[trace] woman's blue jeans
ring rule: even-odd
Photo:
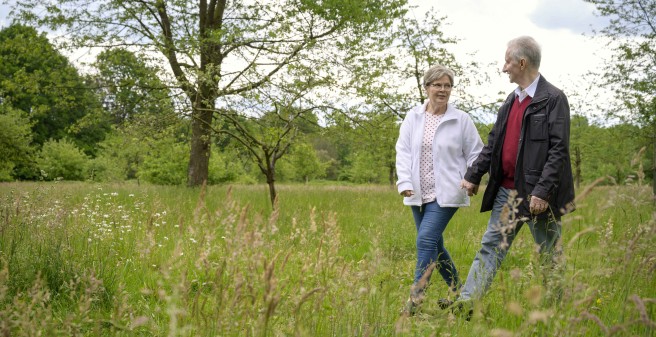
[[[430,279],[430,273],[425,276],[424,281],[420,282],[425,273],[433,262],[437,263],[435,267],[438,271],[451,290],[456,291],[460,285],[457,270],[449,254],[444,245],[443,234],[450,220],[457,211],[458,207],[441,207],[435,201],[418,206],[411,206],[417,231],[417,238],[416,242],[417,252],[417,261],[413,285],[413,295],[417,296],[423,292]]]

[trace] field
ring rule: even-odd
[[[87,183],[54,182],[50,183],[0,183],[0,335],[9,336],[652,336],[656,333],[656,211],[649,186],[600,186],[578,191],[577,210],[563,219],[564,273],[559,281],[564,290],[560,301],[549,301],[529,229],[523,228],[485,298],[476,304],[471,321],[438,308],[436,299],[447,296],[447,288],[436,274],[421,310],[415,317],[404,317],[399,314],[409,293],[415,259],[415,231],[410,210],[403,206],[397,193],[390,186],[333,186],[279,185],[279,205],[274,208],[269,204],[266,185],[213,186],[203,189],[126,184],[102,185]],[[474,198],[472,207],[459,209],[446,231],[445,241],[463,279],[479,246],[490,213],[478,213],[481,195]]]

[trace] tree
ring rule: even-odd
[[[576,183],[585,182],[589,183],[600,177],[611,177],[615,183],[624,183],[631,177],[639,174],[632,165],[632,161],[641,150],[640,140],[632,135],[639,133],[639,127],[627,123],[609,126],[596,125],[583,116],[574,115],[571,122],[571,147],[574,158],[575,179]]]
[[[96,84],[95,91],[103,103],[103,107],[112,123],[112,129],[104,141],[98,144],[99,151],[97,156],[89,166],[93,171],[93,179],[105,180],[134,179],[139,177],[139,172],[146,156],[158,147],[157,143],[166,138],[171,138],[170,142],[175,142],[176,135],[187,134],[187,124],[175,110],[174,100],[171,96],[171,90],[165,86],[159,78],[157,69],[149,65],[129,50],[122,48],[115,48],[102,51],[93,63],[96,73],[89,75],[90,81]]]
[[[344,132],[353,132],[352,152],[346,158],[350,168],[347,177],[370,182],[376,180],[382,170],[386,171],[387,180],[393,186],[396,180],[394,146],[398,135],[398,127],[408,110],[426,100],[425,91],[422,80],[425,70],[436,64],[441,64],[452,69],[457,73],[455,90],[452,95],[452,104],[456,104],[464,110],[474,112],[485,104],[479,103],[465,90],[472,79],[484,79],[486,76],[471,76],[465,74],[482,68],[478,65],[463,66],[456,61],[454,55],[449,52],[449,45],[457,43],[457,39],[446,36],[441,28],[446,18],[438,17],[432,10],[425,13],[425,18],[405,16],[395,20],[390,30],[366,41],[366,45],[359,47],[370,51],[366,54],[342,56],[347,67],[350,71],[349,81],[343,81],[343,90],[360,98],[360,105],[343,108],[349,116],[348,120],[336,115],[335,125],[343,128]],[[368,165],[376,167],[368,167],[363,163],[369,159]]]
[[[377,162],[374,154],[369,151],[361,150],[355,150],[349,158],[350,166],[345,170],[349,180],[355,183],[378,184],[383,182],[382,173],[380,166],[371,165]]]
[[[148,123],[159,121],[162,128],[178,118],[174,114],[174,108],[170,90],[164,85],[158,76],[157,69],[149,66],[132,52],[123,48],[115,48],[103,51],[98,55],[94,64],[98,72],[94,79],[98,86],[102,101],[112,118],[113,125],[122,126],[128,122],[144,124],[150,130],[147,132],[157,131]]]
[[[425,100],[422,79],[424,71],[433,65],[439,63],[452,68],[457,67],[454,56],[447,51],[447,45],[455,43],[454,39],[446,38],[441,30],[443,18],[436,18],[433,13],[427,12],[425,20],[405,17],[396,21],[389,35],[384,35],[370,42],[376,46],[368,46],[377,52],[362,56],[351,62],[356,66],[353,70],[355,74],[348,85],[355,88],[360,96],[364,97],[365,102],[378,108],[382,108],[401,117],[413,106]]]
[[[296,172],[297,177],[304,182],[308,183],[310,179],[321,177],[325,175],[325,164],[320,161],[316,151],[312,145],[305,143],[296,143],[292,150],[293,157],[292,162]]]
[[[275,186],[277,161],[282,158],[296,141],[300,128],[308,125],[308,116],[310,121],[316,118],[313,113],[319,109],[326,108],[315,104],[312,98],[308,98],[308,94],[323,83],[319,80],[308,79],[304,81],[295,81],[288,83],[280,82],[277,86],[269,85],[245,93],[237,100],[232,101],[224,114],[224,120],[227,127],[217,128],[214,132],[226,134],[243,146],[264,175],[269,186],[270,200],[274,206],[277,194]]]
[[[378,113],[374,112],[366,115],[362,114],[355,117],[351,120],[353,127],[349,129],[353,134],[352,138],[353,142],[352,147],[354,152],[351,157],[350,177],[354,177],[363,176],[355,172],[370,172],[364,175],[366,179],[358,178],[363,182],[380,182],[377,178],[384,173],[387,181],[391,186],[395,185],[397,179],[396,174],[396,156],[395,145],[398,137],[399,123],[399,117],[391,113]],[[369,161],[363,164],[363,160]]]
[[[40,0],[25,0],[14,4],[11,12],[28,22],[65,30],[70,47],[96,46],[101,47],[122,45],[137,48],[140,56],[153,58],[155,54],[165,59],[174,83],[186,96],[192,116],[191,144],[187,183],[191,186],[201,185],[207,178],[213,118],[220,118],[225,109],[217,109],[222,103],[222,99],[247,92],[267,84],[274,75],[291,64],[313,53],[318,53],[328,46],[333,46],[337,38],[370,32],[386,25],[389,19],[402,14],[403,0],[334,0],[317,2],[313,0],[284,0],[272,2],[212,1],[150,1],[107,0],[90,3],[84,0],[59,0],[53,5],[44,6]]]
[[[653,147],[652,168],[653,191],[656,195],[656,41],[656,0],[618,1],[596,0],[585,0],[595,5],[601,15],[611,19],[609,24],[599,32],[604,36],[610,37],[613,55],[607,62],[602,71],[603,81],[602,85],[606,86],[616,93],[616,97],[622,106],[609,109],[610,114],[627,122],[641,126],[648,144]]]
[[[39,34],[34,28],[15,24],[0,30],[0,94],[3,98],[3,103],[26,113],[32,123],[32,140],[38,148],[50,139],[58,140],[67,137],[88,154],[93,154],[97,142],[103,139],[108,126],[102,119],[100,105],[81,76],[65,57],[57,51],[43,33]],[[24,172],[22,178],[31,178],[29,172]]]
[[[10,181],[15,176],[13,171],[14,167],[18,164],[28,165],[33,153],[33,149],[31,146],[31,127],[30,122],[24,112],[10,107],[0,102],[0,181]]]

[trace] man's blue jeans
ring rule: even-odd
[[[561,248],[558,242],[561,236],[561,221],[551,216],[547,219],[513,219],[513,199],[508,200],[512,190],[501,187],[497,194],[485,234],[482,239],[481,248],[473,261],[466,281],[459,297],[460,300],[479,299],[483,296],[490,286],[498,268],[499,268],[516,236],[524,222],[528,224],[535,242],[539,247],[542,263],[553,266],[557,257],[561,254]]]
[[[427,274],[421,285],[418,285],[423,275],[427,270],[431,263],[436,262],[436,268],[449,287],[454,291],[459,287],[459,281],[456,268],[449,254],[444,245],[443,234],[450,220],[456,212],[458,208],[454,207],[440,207],[435,201],[418,206],[411,206],[417,231],[417,238],[416,242],[417,252],[417,261],[413,286],[413,295],[417,296],[422,293],[430,279],[430,274]]]

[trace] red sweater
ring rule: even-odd
[[[502,151],[502,161],[503,177],[502,186],[506,188],[515,189],[514,178],[519,145],[519,141],[524,113],[531,101],[531,97],[527,96],[520,104],[519,97],[516,97],[510,110],[508,118],[505,136]]]

